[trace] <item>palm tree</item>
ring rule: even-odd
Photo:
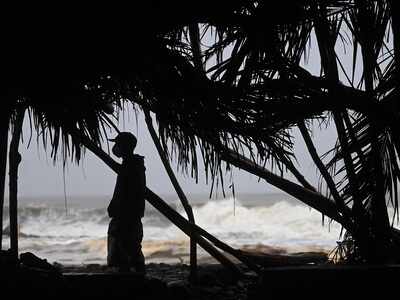
[[[43,141],[51,140],[52,154],[58,153],[61,141],[63,159],[73,155],[80,159],[82,138],[90,146],[89,138],[98,146],[102,136],[104,103],[113,103],[122,108],[127,101],[154,113],[157,118],[160,143],[166,156],[176,153],[178,162],[197,180],[198,160],[196,149],[200,148],[206,172],[212,181],[221,180],[225,161],[228,169],[232,164],[264,179],[342,225],[346,231],[344,247],[348,258],[355,261],[382,262],[397,258],[400,235],[393,227],[387,212],[388,206],[393,206],[397,214],[399,169],[398,162],[399,143],[396,125],[399,117],[399,109],[396,103],[398,92],[399,14],[395,1],[349,0],[302,0],[298,1],[280,1],[272,6],[262,1],[204,1],[189,8],[176,3],[141,5],[132,10],[133,15],[119,19],[133,22],[118,22],[114,28],[121,29],[116,36],[109,34],[111,28],[101,27],[86,41],[85,31],[80,29],[81,52],[69,46],[64,53],[73,53],[68,60],[50,66],[44,79],[31,72],[10,76],[9,111],[14,112],[14,99],[23,99],[33,112],[36,127],[47,132]],[[326,188],[322,191],[309,183],[296,166],[290,129],[299,128]],[[329,162],[317,152],[309,133],[312,128],[307,126],[320,118],[334,123],[337,133],[337,145]],[[321,64],[321,76],[312,75],[300,64],[312,36],[316,38]],[[347,73],[334,47],[342,41],[353,54],[353,69]],[[19,63],[28,70],[37,70],[36,60],[29,57]],[[361,82],[355,82],[356,65],[360,54],[363,66]],[[136,18],[139,14],[156,20],[146,28]],[[297,183],[283,177],[285,170],[295,176]],[[3,148],[8,125],[5,121],[2,128]],[[106,41],[121,40],[117,50]],[[127,36],[135,37],[135,42],[126,44]],[[70,41],[61,39],[62,46],[68,46]],[[339,80],[342,73],[347,83]],[[391,36],[392,43],[387,42],[387,36]]]
[[[3,209],[5,170],[5,165],[7,160],[8,130],[9,124],[11,124],[12,134],[9,153],[10,195],[10,226],[11,248],[13,254],[17,256],[18,243],[17,236],[17,188],[18,168],[21,158],[18,152],[23,123],[25,115],[29,115],[31,130],[38,131],[38,137],[42,142],[45,148],[50,148],[52,157],[56,160],[59,155],[65,164],[68,157],[79,162],[82,155],[82,146],[68,134],[68,128],[79,128],[81,132],[88,136],[96,143],[100,143],[103,136],[102,130],[105,130],[105,121],[102,116],[107,110],[107,102],[97,95],[88,93],[89,86],[77,87],[72,85],[65,89],[63,94],[56,102],[47,98],[54,96],[54,90],[48,88],[44,89],[39,86],[25,94],[26,90],[22,88],[10,92],[5,99],[4,111],[8,113],[3,115],[1,128],[3,132],[1,142],[2,150],[2,172],[1,176],[2,192],[1,214]],[[77,101],[81,104],[76,106]]]
[[[395,103],[398,95],[396,60],[398,33],[395,26],[398,14],[393,1],[298,1],[289,5],[285,1],[275,7],[256,1],[244,1],[239,5],[227,6],[221,16],[204,12],[193,17],[192,22],[184,23],[171,34],[165,37],[165,46],[146,68],[136,85],[140,91],[132,101],[155,113],[159,124],[159,132],[165,152],[170,141],[172,153],[178,153],[178,161],[196,177],[197,169],[196,147],[200,146],[205,167],[213,180],[221,174],[221,161],[246,169],[301,200],[343,225],[347,233],[344,245],[348,246],[348,256],[357,261],[384,261],[392,259],[398,249],[398,231],[392,228],[387,209],[392,205],[397,215],[398,199],[397,183],[399,179],[397,129],[398,109]],[[292,140],[287,129],[298,127],[326,186],[327,196],[309,183],[295,166]],[[324,162],[321,154],[317,153],[307,127],[308,121],[321,117],[334,123],[338,139],[332,160]],[[300,61],[308,47],[311,35],[317,40],[321,64],[321,76],[314,76],[301,66]],[[353,69],[347,72],[334,47],[342,42],[353,55]],[[289,181],[263,168],[270,161],[280,172],[285,168],[295,176],[299,184]],[[357,60],[361,54],[362,77],[359,83],[355,80]],[[203,45],[210,31],[214,32],[215,42],[205,50]],[[339,81],[341,73],[347,82]],[[214,58],[216,63],[206,63]]]

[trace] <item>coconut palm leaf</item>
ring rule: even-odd
[[[59,153],[63,160],[73,156],[79,161],[82,154],[81,143],[69,134],[71,130],[78,130],[99,145],[113,122],[105,116],[111,103],[116,107],[115,118],[127,102],[155,113],[162,146],[170,158],[176,158],[179,167],[198,179],[199,158],[203,160],[207,174],[215,185],[223,170],[222,158],[224,150],[252,160],[253,166],[245,159],[246,166],[253,170],[270,163],[274,171],[282,174],[287,167],[310,193],[313,189],[296,169],[292,137],[289,130],[301,121],[332,118],[336,126],[339,140],[324,176],[330,177],[345,205],[334,214],[340,221],[345,214],[354,219],[345,221],[351,230],[366,217],[371,229],[374,225],[371,219],[386,209],[385,194],[397,211],[397,185],[399,178],[398,154],[400,144],[397,126],[399,120],[398,93],[398,38],[392,45],[386,39],[391,22],[398,24],[393,1],[351,0],[281,0],[272,4],[261,1],[205,1],[184,6],[176,1],[139,3],[129,10],[132,15],[108,27],[89,27],[91,34],[79,28],[72,43],[55,21],[51,22],[59,34],[51,39],[45,26],[39,30],[34,26],[21,33],[23,43],[13,42],[18,58],[5,67],[7,89],[5,98],[15,110],[17,103],[29,107],[31,123],[54,158]],[[353,48],[353,74],[346,74],[349,87],[339,81],[340,62],[334,49],[340,40],[344,44],[351,39]],[[299,65],[309,46],[310,36],[316,34],[322,63],[320,76],[313,76]],[[358,58],[363,62],[362,85],[357,85],[353,80]],[[327,201],[330,208],[335,207],[328,198],[316,197]],[[154,21],[143,25],[143,18]],[[393,36],[399,36],[393,25]],[[63,49],[64,55],[52,49]],[[46,32],[42,37],[35,32]],[[201,158],[196,154],[199,147]]]
[[[346,139],[350,149],[337,148],[336,154],[327,166],[336,166],[344,157],[346,151],[351,151],[353,159],[352,164],[356,174],[355,180],[358,182],[359,196],[370,217],[377,213],[374,204],[378,197],[389,196],[388,200],[395,209],[395,216],[398,212],[397,185],[398,179],[398,153],[396,149],[397,130],[393,124],[398,118],[398,108],[393,109],[386,114],[382,110],[388,111],[384,108],[390,101],[388,97],[396,87],[395,81],[388,80],[393,71],[393,57],[384,41],[390,19],[390,12],[387,2],[383,1],[378,2],[372,1],[355,1],[355,7],[346,12],[346,23],[354,38],[354,53],[360,46],[362,54],[364,74],[362,78],[365,88],[374,98],[375,108],[362,113],[357,112],[352,114],[353,121],[347,125]],[[348,203],[354,203],[346,167],[342,166],[334,172],[341,174],[343,179],[338,184],[344,197]],[[379,61],[379,55],[382,51],[387,53],[386,59]],[[377,190],[380,184],[382,185],[382,193]]]

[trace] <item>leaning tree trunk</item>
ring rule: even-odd
[[[222,253],[215,248],[211,243],[201,236],[206,231],[202,229],[197,231],[199,227],[189,222],[154,193],[150,189],[146,187],[145,196],[147,201],[158,210],[186,234],[191,238],[195,239],[196,243],[198,244],[213,257],[229,270],[234,278],[238,278],[243,275],[240,269],[229,259]],[[70,132],[74,138],[80,141],[83,145],[97,156],[117,174],[119,171],[119,164],[115,162],[112,158],[88,138],[82,135],[76,129],[71,129]],[[245,264],[251,269],[257,272],[260,268],[251,263],[251,259],[248,258],[239,251],[235,250],[228,252],[230,247],[214,237],[212,242],[224,248],[220,248],[234,256]]]
[[[163,164],[172,183],[183,206],[187,216],[190,223],[195,224],[194,214],[192,208],[187,199],[185,194],[182,189],[172,169],[168,159],[165,154],[163,150],[160,142],[158,138],[155,130],[152,124],[152,120],[149,111],[145,109],[145,120],[149,131],[155,145],[159,154]],[[190,240],[190,281],[195,282],[197,278],[197,247],[196,240],[191,237]]]
[[[7,162],[8,137],[8,135],[10,118],[10,114],[8,109],[4,109],[0,116],[0,250],[2,250],[3,225],[3,216],[4,200],[5,182]]]
[[[242,276],[240,269],[206,240],[201,236],[198,233],[192,223],[190,223],[178,213],[172,209],[160,198],[153,192],[150,189],[146,188],[146,198],[148,202],[161,212],[172,222],[186,234],[192,239],[193,239],[205,250],[212,256],[216,259],[223,265],[229,269],[234,277],[238,278]]]
[[[228,148],[220,148],[221,158],[228,163],[246,171],[263,179],[270,184],[280,189],[314,209],[334,220],[343,226],[347,230],[351,230],[351,224],[347,223],[343,216],[339,213],[337,205],[333,201],[317,192],[307,189],[280,176],[273,173],[262,166],[258,165],[246,157]]]
[[[18,150],[19,146],[24,116],[25,110],[24,108],[19,108],[16,113],[13,130],[12,137],[10,144],[9,157],[9,198],[10,234],[10,244],[11,252],[12,256],[16,259],[18,258],[18,204],[17,200],[18,188],[18,167],[21,160],[21,156]]]

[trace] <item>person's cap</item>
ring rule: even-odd
[[[112,142],[119,143],[136,146],[137,142],[137,140],[135,136],[132,133],[128,132],[120,132],[115,138],[109,139],[108,140]]]

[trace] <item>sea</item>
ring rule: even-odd
[[[323,252],[330,253],[336,246],[341,234],[341,226],[323,217],[319,212],[308,207],[299,201],[284,194],[241,194],[233,196],[214,196],[193,194],[187,196],[193,208],[196,223],[222,241],[237,249],[274,253]],[[52,263],[68,265],[105,264],[107,255],[107,229],[110,220],[106,209],[110,199],[106,196],[59,196],[55,197],[24,197],[19,200],[19,253],[30,252]],[[144,231],[143,250],[147,262],[162,263],[189,263],[189,238],[150,204],[146,202],[146,211],[143,220]],[[186,217],[184,210],[177,197],[173,195],[160,195],[170,206]],[[7,249],[9,245],[8,206],[4,211],[4,222],[3,249]],[[212,261],[208,254],[198,246],[199,263]]]

